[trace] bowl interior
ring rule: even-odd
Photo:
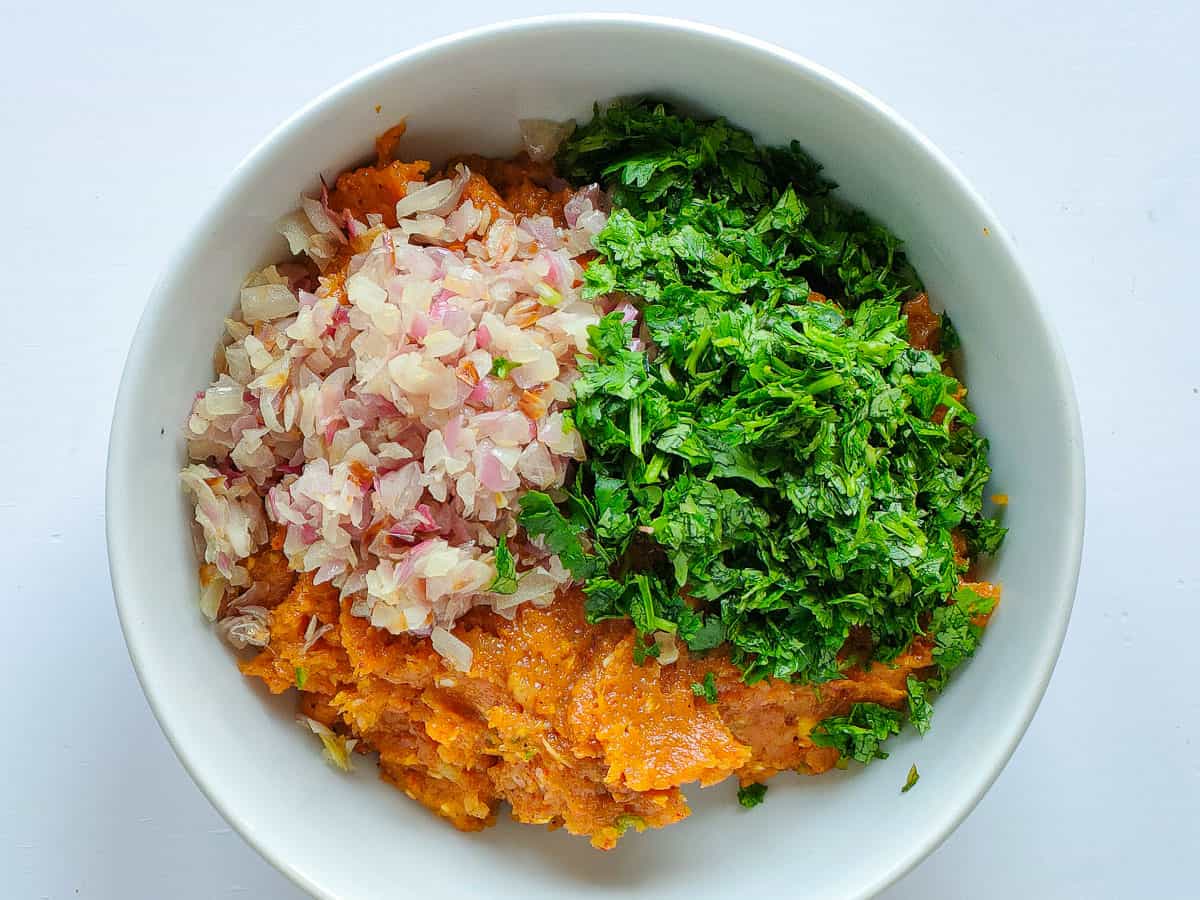
[[[705,29],[651,20],[581,17],[512,25],[438,43],[381,64],[321,98],[278,130],[244,163],[174,259],[152,298],[131,351],[111,438],[108,519],[111,567],[129,647],[157,716],[191,773],[229,820],[275,863],[316,894],[348,898],[398,895],[519,897],[664,896],[686,883],[691,896],[780,891],[794,897],[855,896],[879,888],[928,853],[969,810],[1006,761],[1040,698],[1065,628],[1075,584],[1082,525],[1082,467],[1077,415],[1065,365],[999,227],[957,175],[918,136],[860,92],[814,66],[757,43]],[[979,656],[961,671],[937,704],[934,729],[924,740],[908,733],[893,741],[892,758],[862,770],[809,779],[784,774],[773,781],[767,803],[750,812],[736,806],[732,783],[692,793],[694,816],[675,827],[629,839],[608,855],[591,850],[585,840],[506,822],[477,836],[460,834],[378,780],[368,760],[349,778],[324,765],[314,741],[293,723],[293,697],[273,698],[241,676],[198,612],[187,508],[176,478],[184,453],[181,429],[193,393],[210,379],[213,348],[245,272],[284,256],[272,223],[325,176],[370,156],[373,135],[407,115],[406,155],[439,160],[454,152],[509,153],[517,151],[519,117],[588,118],[593,102],[635,93],[681,100],[693,111],[722,114],[771,143],[797,138],[842,186],[841,193],[901,234],[937,305],[949,308],[962,336],[971,401],[992,444],[995,490],[1008,493],[1010,537],[991,574],[1005,589]],[[921,770],[919,789],[900,796],[911,763]]]

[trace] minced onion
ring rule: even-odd
[[[269,523],[283,530],[288,565],[353,596],[353,613],[390,632],[426,635],[455,668],[470,668],[470,650],[448,631],[470,607],[484,604],[509,617],[520,602],[547,603],[571,577],[555,557],[536,543],[510,540],[519,579],[515,595],[490,592],[496,573],[493,551],[499,537],[516,535],[515,515],[525,490],[561,488],[570,461],[583,458],[583,443],[562,417],[571,401],[577,354],[587,351],[587,327],[598,322],[600,310],[580,295],[583,268],[578,259],[607,220],[593,187],[570,199],[573,227],[562,228],[543,215],[519,220],[460,199],[471,173],[460,165],[453,177],[429,184],[415,183],[397,206],[397,228],[386,229],[377,215],[363,223],[335,214],[321,201],[308,198],[279,225],[294,250],[303,251],[323,273],[352,246],[343,286],[327,278],[311,293],[289,267],[270,267],[249,277],[242,290],[240,315],[228,321],[220,376],[195,400],[188,423],[189,454],[195,462],[183,471],[183,482],[195,499],[200,545],[218,577],[204,593],[204,609],[214,615],[227,591],[249,583],[243,560],[267,544]],[[233,607],[219,628],[236,645],[262,646],[269,616],[260,606]],[[305,652],[329,628],[312,618],[305,636]],[[523,122],[527,135],[548,142],[559,132]]]

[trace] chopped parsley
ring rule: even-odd
[[[508,595],[516,592],[518,585],[515,560],[508,548],[506,537],[501,535],[494,552],[496,575],[488,590],[493,593]]]
[[[938,667],[938,673],[933,680],[933,685],[940,689],[945,683],[951,672],[974,654],[983,633],[983,627],[975,622],[975,618],[990,613],[994,607],[994,600],[980,595],[968,587],[962,587],[953,594],[953,603],[941,605],[933,613],[930,623],[930,629],[934,637],[933,658]]]
[[[602,108],[564,143],[557,158],[559,173],[576,183],[601,182],[613,199],[613,212],[593,242],[598,254],[583,274],[585,298],[618,292],[635,299],[640,322],[612,312],[589,329],[589,353],[580,357],[570,420],[588,451],[563,493],[526,493],[518,520],[583,583],[587,620],[630,619],[638,634],[633,657],[639,663],[658,654],[657,631],[674,635],[696,654],[724,644],[748,684],[769,677],[816,684],[842,678],[849,666],[893,661],[917,634],[932,634],[934,675],[908,678],[907,716],[922,735],[931,727],[932,698],[955,668],[974,653],[982,630],[976,621],[993,603],[959,584],[964,572],[963,541],[971,557],[997,552],[1006,532],[998,520],[983,516],[982,492],[990,476],[988,448],[945,357],[959,348],[959,335],[944,315],[938,352],[912,347],[903,305],[922,289],[894,234],[833,196],[834,186],[798,145],[763,147],[724,120],[698,121],[660,104],[637,102]],[[902,728],[905,712],[861,702],[813,729],[813,743],[838,749],[840,765],[887,757],[882,745]],[[743,807],[761,803],[765,785],[749,785],[737,795]],[[871,637],[865,653],[841,654],[852,632]],[[712,672],[692,692],[716,702]]]
[[[908,720],[922,736],[929,731],[933,715],[932,694],[943,688],[952,670],[975,653],[984,628],[973,620],[977,617],[991,613],[995,600],[980,595],[971,588],[962,587],[953,594],[953,602],[939,607],[932,614],[929,628],[934,640],[933,657],[938,669],[933,676],[923,680],[912,675],[906,678]],[[817,746],[832,746],[838,749],[842,760],[853,759],[865,764],[876,758],[884,759],[888,756],[881,748],[883,742],[893,734],[899,733],[902,720],[901,713],[871,703],[855,704],[848,716],[826,718],[813,730],[812,739]]]
[[[492,366],[490,374],[494,375],[497,379],[505,379],[513,368],[517,368],[518,364],[504,357],[495,357],[492,361]]]
[[[913,764],[910,768],[904,785],[901,789],[901,793],[906,793],[914,787],[918,781],[920,777],[916,764]]]
[[[974,621],[976,617],[990,613],[994,607],[995,600],[980,595],[970,588],[962,587],[953,594],[953,602],[937,608],[932,614],[929,627],[934,639],[932,655],[937,666],[936,673],[925,681],[911,675],[906,678],[908,719],[922,736],[930,730],[933,711],[931,695],[944,687],[952,671],[964,661],[973,655],[982,636],[983,628]]]
[[[767,785],[762,783],[754,783],[743,787],[739,787],[737,794],[739,804],[748,809],[754,808],[763,802],[767,791]]]
[[[691,685],[692,692],[698,697],[702,697],[710,704],[715,704],[718,700],[718,695],[714,673],[709,671],[702,682],[693,682]]]
[[[817,725],[812,732],[811,737],[815,746],[836,748],[839,752],[841,760],[854,760],[865,765],[875,759],[885,759],[889,756],[882,748],[883,743],[891,736],[900,732],[903,718],[901,713],[874,703],[856,703],[847,716],[827,718]]]
[[[531,535],[543,536],[546,548],[559,556],[563,564],[577,578],[586,578],[595,570],[596,560],[585,553],[579,535],[582,529],[580,525],[564,517],[547,494],[537,491],[528,491],[521,499],[520,522]]]
[[[308,670],[304,667],[297,667],[294,669],[295,683],[297,689],[303,690],[308,678]]]
[[[931,687],[928,683],[909,674],[906,681],[908,696],[907,700],[909,720],[917,731],[923,735],[930,731],[933,709],[928,697]]]
[[[644,831],[647,827],[645,819],[639,816],[630,814],[623,814],[618,816],[614,823],[613,827],[616,831],[618,836],[622,835],[631,828],[640,833]]]
[[[959,531],[974,553],[995,551],[1005,530],[982,515],[982,490],[990,475],[986,440],[977,434],[959,382],[943,370],[944,356],[910,346],[901,302],[920,291],[919,280],[890,231],[830,195],[834,186],[797,144],[765,149],[724,120],[698,121],[651,103],[617,104],[601,111],[564,143],[557,160],[561,175],[578,183],[600,180],[613,196],[614,210],[593,243],[600,255],[585,270],[585,297],[621,291],[635,298],[656,353],[633,348],[634,326],[614,312],[589,329],[589,355],[581,356],[572,419],[589,451],[561,505],[536,492],[526,495],[520,519],[584,584],[588,621],[629,617],[641,634],[641,659],[655,630],[676,634],[694,653],[725,643],[748,683],[768,677],[818,683],[842,677],[846,663],[838,655],[853,628],[870,630],[877,660],[893,659],[943,606],[960,579],[952,535]],[[957,639],[948,637],[938,662],[952,663]],[[947,347],[958,346],[947,320]]]

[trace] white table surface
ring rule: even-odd
[[[1058,668],[1037,717],[1009,766],[972,816],[933,856],[886,894],[890,898],[1197,897],[1194,867],[1200,844],[1200,712],[1195,673],[1198,579],[1197,440],[1200,436],[1200,320],[1197,279],[1200,226],[1200,128],[1196,50],[1200,18],[1191,2],[1133,4],[1103,0],[976,2],[647,2],[639,11],[688,16],[775,41],[838,70],[892,104],[942,147],[989,200],[1012,234],[1070,357],[1082,410],[1088,466],[1087,539],[1075,613]],[[76,2],[3,5],[0,63],[0,168],[10,180],[0,216],[0,289],[6,326],[0,359],[0,569],[6,638],[0,661],[8,727],[0,763],[0,896],[18,898],[298,898],[300,893],[248,848],[213,811],[170,752],[136,683],[114,614],[103,540],[103,472],[110,413],[127,344],[161,261],[237,161],[267,130],[313,95],[368,63],[425,39],[501,17],[494,2],[357,4],[363,24],[342,24],[331,2]],[[572,6],[529,0],[508,8],[513,16],[572,10]]]

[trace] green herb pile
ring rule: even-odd
[[[926,627],[935,630],[948,670],[964,652],[963,611],[943,605],[959,586],[952,532],[964,535],[972,555],[995,551],[1004,530],[981,513],[981,492],[990,475],[986,441],[975,432],[959,381],[944,372],[942,355],[911,348],[901,304],[921,288],[894,235],[831,195],[832,185],[798,145],[765,149],[727,122],[683,118],[662,105],[612,105],[571,136],[558,155],[559,174],[576,184],[598,181],[611,192],[615,209],[594,243],[599,254],[586,271],[585,296],[628,295],[639,316],[613,311],[590,331],[590,355],[581,359],[572,419],[589,452],[565,496],[526,494],[520,518],[584,583],[589,621],[630,617],[640,633],[639,660],[658,654],[651,633],[668,631],[698,652],[725,643],[748,683],[767,677],[818,683],[841,677],[846,663],[837,656],[853,630],[871,634],[869,657],[887,662]],[[878,756],[878,743],[899,727],[899,715],[879,707],[856,711],[823,733],[853,759]],[[913,719],[928,724],[922,684]],[[955,334],[944,321],[943,348],[952,349]]]
[[[984,630],[973,619],[992,611],[994,601],[981,596],[971,589],[963,586],[953,594],[954,603],[939,605],[932,614],[929,629],[935,638],[932,654],[936,672],[924,681],[909,675],[906,681],[908,719],[920,734],[926,734],[931,726],[933,710],[930,697],[944,686],[951,672],[974,654]],[[827,718],[812,731],[814,745],[832,747],[839,751],[841,764],[851,760],[866,764],[877,758],[886,759],[889,755],[881,748],[887,738],[900,732],[903,721],[903,713],[874,703],[857,703],[847,715]]]

